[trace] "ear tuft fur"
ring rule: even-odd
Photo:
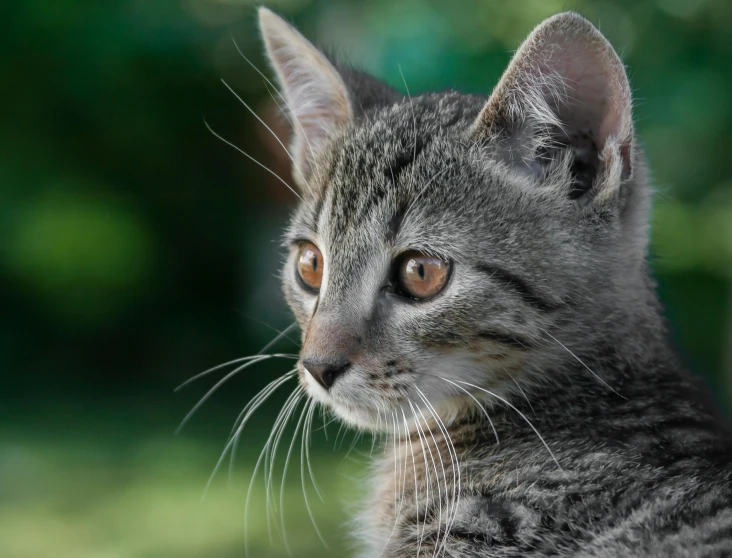
[[[629,177],[632,171],[631,160],[633,133],[630,88],[623,64],[605,37],[588,21],[575,13],[567,12],[551,17],[538,26],[520,47],[486,104],[474,126],[474,134],[480,139],[501,138],[499,151],[508,161],[536,173],[544,173],[547,167],[562,158],[573,176],[569,197],[578,198],[590,190],[598,190],[600,180],[619,182]],[[608,165],[619,168],[620,172],[609,169]]]
[[[261,7],[259,11],[259,24],[268,57],[277,75],[293,127],[292,155],[295,163],[295,180],[303,191],[307,193],[307,179],[312,173],[317,156],[325,144],[339,128],[347,124],[354,117],[348,92],[340,75],[327,58],[292,26],[269,9]]]

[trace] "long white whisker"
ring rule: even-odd
[[[277,179],[301,201],[304,199],[283,179],[279,175],[260,162],[240,148],[217,133],[211,128],[207,121],[203,121],[208,130],[217,138],[234,149],[265,170]]]
[[[310,453],[310,448],[312,428],[312,424],[316,402],[313,400],[312,402],[306,427],[307,438],[305,443],[306,459],[308,469],[310,478],[315,491],[321,502],[325,501],[314,475],[311,464]]]
[[[297,374],[297,369],[293,369],[277,381],[277,385],[274,385],[266,394],[262,392],[246,405],[235,421],[232,430],[229,435],[229,439],[227,445],[231,444],[228,478],[232,479],[235,463],[235,458],[243,429],[255,409],[250,410],[254,405],[259,406],[265,401],[259,401],[259,398],[265,399],[269,398],[276,389],[286,381],[293,377]]]
[[[392,444],[394,452],[394,509],[396,514],[398,495],[398,460],[399,458],[397,450],[397,427],[396,416],[394,411],[392,411],[392,420],[394,435]]]
[[[206,484],[204,492],[204,497],[230,449],[234,452],[236,446],[235,442],[247,423],[249,419],[258,409],[279,387],[295,376],[296,370],[292,370],[268,384],[247,404],[237,420],[237,422],[241,421],[236,428],[236,435],[230,437]]]
[[[608,384],[587,365],[574,353],[556,338],[543,328],[539,327],[539,329],[556,342],[582,365],[586,369],[596,378],[604,385],[614,393],[620,397],[627,400],[627,398],[619,393]]]
[[[415,499],[415,506],[417,517],[419,514],[419,499],[418,488],[417,475],[416,464],[411,436],[407,432],[407,440],[409,444],[411,457],[413,466]],[[403,407],[402,412],[404,420],[405,426],[408,426],[408,422]],[[421,546],[421,539],[420,539],[418,548],[417,557],[419,556],[419,550]]]
[[[267,460],[268,464],[268,470],[266,473],[266,479],[265,484],[266,492],[267,510],[271,509],[269,503],[271,493],[274,498],[273,485],[274,467],[278,447],[291,416],[304,394],[304,390],[300,389],[290,401],[286,402],[284,407],[285,411],[280,420],[276,422],[271,444],[269,448]]]
[[[272,481],[274,474],[274,464],[278,445],[285,428],[293,411],[296,407],[304,393],[304,389],[298,385],[298,389],[295,390],[286,401],[276,419],[269,437],[263,449],[264,458],[265,503],[268,531],[271,540],[271,532],[270,519],[274,513],[275,509],[271,502],[274,495],[272,492]],[[284,540],[285,546],[289,554],[289,549],[286,538]]]
[[[398,514],[400,515],[403,508],[406,497],[406,489],[408,469],[409,458],[406,454],[408,446],[407,441],[409,437],[409,430],[405,415],[402,410],[402,423],[404,427],[404,453],[405,451],[404,462],[403,475],[402,492],[400,506]],[[400,434],[401,437],[401,431]]]
[[[414,183],[415,162],[416,158],[417,138],[417,130],[416,117],[414,109],[413,101],[411,96],[405,79],[400,65],[398,65],[398,68],[403,81],[410,105],[412,115],[414,136],[414,141],[412,163],[411,181]]]
[[[519,383],[507,369],[503,368],[502,367],[502,371],[509,375],[509,376],[517,387],[521,394],[522,394],[533,414],[536,415],[536,413],[527,395]]]
[[[273,428],[264,447],[259,456],[254,468],[245,499],[244,518],[245,557],[249,558],[248,519],[248,511],[252,493],[252,488],[257,474],[262,463],[263,462],[274,433],[275,425]],[[302,387],[298,385],[291,395],[287,399],[288,402],[299,393],[303,391]],[[283,408],[278,416],[278,421],[285,409],[283,405]],[[269,511],[267,513],[268,532],[269,530]],[[275,424],[276,426],[277,421],[276,419]]]
[[[328,545],[321,533],[314,518],[307,493],[304,478],[304,458],[306,454],[305,446],[306,442],[303,432],[303,437],[301,443],[301,453],[300,472],[303,495],[307,510],[316,533],[324,546],[328,549]],[[314,405],[314,401],[311,401],[310,408]]]
[[[278,335],[263,347],[257,354],[261,354],[265,353],[268,349],[274,345],[281,339],[287,336],[288,333],[297,327],[297,322],[293,322],[293,323],[289,325],[284,329],[278,333]],[[297,358],[298,358],[298,355],[293,355]]]
[[[377,437],[376,433],[372,432],[371,434],[372,440],[370,452],[370,457],[373,457],[373,453],[375,448]],[[376,430],[380,435],[381,429],[381,409],[377,408],[377,423]]]
[[[340,445],[339,444],[339,439],[342,433],[345,438],[345,427],[343,423],[341,422],[339,426],[338,432],[337,432],[334,444],[334,450],[336,451],[340,450],[343,441],[341,438]]]
[[[262,355],[250,360],[241,366],[230,372],[216,383],[194,406],[184,418],[174,433],[178,434],[195,413],[224,383],[243,370],[256,363],[273,358],[273,355]]]
[[[425,449],[426,437],[423,431],[411,400],[408,400],[409,405],[413,415],[421,448],[422,450],[425,468],[425,485],[426,489],[425,502],[425,518],[423,522],[422,533],[418,544],[417,557],[419,557],[422,543],[424,539],[426,529],[427,515],[429,510],[430,496],[430,475],[429,466],[427,460],[427,453]],[[435,473],[437,472],[435,464]]]
[[[496,441],[497,445],[500,445],[500,442],[496,428],[484,406],[467,390],[459,386],[455,386],[460,389],[470,397],[474,401],[485,416],[489,423],[493,431]]]
[[[453,510],[450,518],[449,514],[446,523],[445,534],[442,545],[444,552],[447,542],[447,537],[457,516],[457,510],[460,498],[461,484],[461,474],[458,456],[452,439],[446,426],[434,407],[424,393],[415,384],[415,388],[421,396],[431,413],[435,417],[438,427],[446,441],[450,457],[453,476],[452,494]]]
[[[220,79],[222,83],[257,120],[268,130],[283,149],[291,161],[293,166],[301,177],[303,181],[308,187],[310,189],[308,182],[292,155],[284,144],[274,132],[256,113],[237,93],[224,79]]]
[[[417,201],[421,196],[434,181],[445,173],[449,170],[451,170],[454,165],[449,165],[440,171],[436,173],[431,177],[414,198],[408,207],[404,214],[406,218]]]
[[[399,500],[398,509],[395,504],[394,515],[394,524],[389,536],[385,542],[379,555],[382,556],[397,528],[399,518],[404,505],[408,458],[405,455],[403,471],[401,465],[401,428],[398,427],[398,416],[396,410],[393,413],[395,424],[395,431],[398,432],[398,437],[395,437],[395,444],[398,443],[399,466],[398,489],[401,494]],[[405,429],[408,435],[408,426],[406,422],[406,417],[402,421]],[[395,446],[395,457],[397,454],[397,446]],[[406,450],[406,442],[405,444],[405,452]]]
[[[442,524],[442,490],[440,486],[438,470],[431,447],[428,444],[428,448],[435,472],[436,483],[438,490],[438,516],[437,543],[439,543],[440,528]],[[432,428],[427,428],[438,456],[441,466],[444,485],[444,491],[445,499],[447,499],[447,481],[444,463],[439,447],[433,433]],[[417,409],[426,426],[428,422],[422,411],[421,407],[417,406]],[[420,396],[424,400],[424,396],[419,388],[415,385]],[[436,556],[439,544],[436,544],[433,556]],[[435,418],[433,413],[433,418]]]
[[[287,452],[283,469],[282,478],[280,488],[279,502],[281,531],[286,547],[288,547],[285,523],[284,497],[287,472],[293,449],[299,432],[309,407],[307,402],[303,407],[299,418],[296,424],[295,431],[293,432],[292,439]]]
[[[288,103],[284,96],[280,95],[281,98],[290,113],[295,120],[300,129],[301,133],[307,144],[313,161],[315,161],[315,155],[311,144],[308,137],[303,128],[296,114]],[[236,49],[240,55],[265,81],[268,84],[276,91],[278,91],[276,85],[272,83],[270,79],[253,64],[243,53],[233,36],[232,37],[232,41]],[[290,123],[294,130],[292,122],[289,117],[283,112]]]
[[[542,443],[549,453],[559,469],[563,471],[563,469],[548,444],[533,424],[528,418],[528,417],[507,400],[491,391],[467,382],[461,381],[459,382],[484,392],[498,399],[508,406],[520,415],[521,417],[540,439]],[[453,384],[455,383],[447,379],[443,378],[443,380]]]
[[[298,355],[278,353],[279,354],[262,355],[262,354],[266,348],[257,354],[232,360],[208,369],[193,376],[176,387],[173,391],[177,392],[186,386],[199,379],[216,371],[231,365],[250,360],[257,359],[263,356],[266,356],[272,358],[284,358],[295,359],[299,358]]]
[[[358,432],[353,438],[353,439],[349,448],[342,462],[345,462],[353,451],[357,444],[362,440],[363,436],[363,432]],[[343,439],[345,440],[345,433]]]

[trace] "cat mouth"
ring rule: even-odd
[[[335,415],[348,424],[368,430],[373,430],[377,428],[383,418],[383,412],[379,413],[378,401],[369,402],[356,400],[336,387],[328,391],[314,379],[304,368],[299,368],[300,381],[309,397],[320,403],[332,411]]]
[[[359,403],[339,401],[332,398],[328,405],[331,411],[343,421],[348,424],[355,427],[371,431],[378,430],[381,423],[379,413],[375,407]]]

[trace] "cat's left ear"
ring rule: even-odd
[[[295,161],[294,177],[303,192],[308,192],[306,183],[314,168],[314,160],[325,144],[337,130],[352,120],[353,112],[347,89],[339,73],[324,55],[295,29],[279,16],[262,6],[259,10],[259,24],[269,58],[277,74],[281,88],[281,93],[286,102],[293,127],[293,137],[291,145],[291,153]]]
[[[542,174],[562,163],[571,175],[567,193],[571,198],[579,198],[588,193],[611,195],[633,173],[632,158],[633,127],[631,109],[631,91],[623,64],[605,37],[589,21],[574,13],[562,13],[546,20],[535,29],[518,50],[475,123],[473,131],[475,139],[489,141],[502,159],[533,174]]]

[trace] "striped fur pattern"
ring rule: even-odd
[[[404,96],[368,76],[330,61],[280,17],[262,8],[259,21],[295,135],[291,147],[301,199],[285,237],[290,253],[283,271],[283,290],[302,330],[301,360],[348,357],[351,367],[326,391],[298,364],[299,380],[308,395],[351,426],[385,434],[383,453],[374,460],[372,493],[355,523],[362,557],[611,557],[732,556],[732,448],[729,435],[692,376],[680,364],[671,347],[647,263],[648,217],[651,195],[644,159],[633,130],[630,90],[623,65],[607,41],[589,22],[572,13],[557,15],[538,27],[521,48],[489,98],[449,92]],[[416,303],[391,294],[383,288],[395,258],[405,250],[419,250],[453,262],[448,286],[435,298]],[[321,249],[326,266],[319,294],[303,289],[296,276],[297,245],[306,240]]]

